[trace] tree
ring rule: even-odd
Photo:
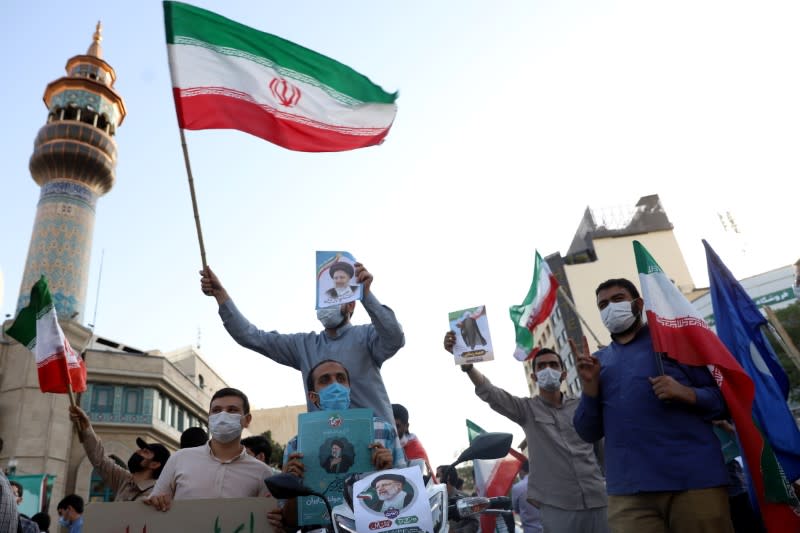
[[[769,334],[768,338],[780,362],[787,374],[790,384],[790,400],[795,402],[800,401],[800,371],[793,361],[787,353],[782,342],[777,338],[775,334]],[[795,346],[800,346],[800,301],[779,310],[775,311],[776,316],[783,326]]]
[[[271,430],[268,430],[260,434],[267,439],[271,446],[271,452],[270,456],[267,461],[269,465],[278,466],[278,467],[282,465],[285,446],[272,439]]]

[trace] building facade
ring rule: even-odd
[[[205,361],[196,349],[188,347],[164,354],[157,350],[144,351],[104,338],[82,325],[96,200],[113,186],[117,149],[113,136],[125,117],[124,103],[113,87],[116,75],[112,67],[102,59],[100,27],[99,23],[87,53],[70,58],[66,64],[67,75],[47,85],[44,100],[48,109],[47,122],[38,133],[30,161],[30,172],[41,191],[17,307],[27,306],[31,287],[43,274],[48,280],[61,327],[72,347],[84,355],[87,371],[87,391],[77,395],[77,403],[86,411],[108,454],[123,466],[136,449],[135,438],[164,443],[171,451],[178,448],[181,431],[191,426],[206,426],[211,395],[227,384]],[[37,369],[32,352],[3,333],[12,324],[10,319],[4,322],[0,336],[0,436],[4,443],[0,456],[0,465],[26,486],[22,512],[31,515],[43,509],[54,516],[56,503],[66,494],[77,493],[87,501],[109,500],[114,496],[91,467],[69,419],[67,394],[43,394],[39,389]],[[44,494],[36,487],[45,486]]]

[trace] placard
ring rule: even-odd
[[[457,365],[493,360],[493,351],[486,312],[486,305],[450,312],[448,315],[450,330],[456,333],[456,341],[452,351]]]
[[[341,251],[316,251],[316,265],[317,309],[332,307],[361,299],[363,288],[362,284],[357,281],[355,274],[355,258],[347,252]]]
[[[372,451],[369,447],[374,441],[373,411],[369,409],[347,409],[339,411],[317,411],[298,415],[298,451],[303,452],[304,476],[304,485],[325,496],[332,508],[343,502],[344,480],[353,473],[373,472]],[[303,525],[324,525],[329,523],[330,519],[324,503],[318,496],[300,497],[298,504],[298,524]]]
[[[382,470],[354,483],[354,512],[357,531],[411,533],[433,531],[433,522],[429,499],[420,469],[415,466],[401,469]]]
[[[271,497],[254,498],[208,499],[173,501],[169,511],[161,512],[139,500],[127,502],[92,502],[85,505],[83,533],[174,533],[180,531],[205,531],[223,533],[273,533],[273,529],[267,520],[267,513],[278,506],[276,500]]]

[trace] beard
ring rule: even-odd
[[[133,453],[129,459],[127,464],[128,468],[131,473],[135,473],[143,471],[145,468],[143,464],[145,458],[137,453]]]

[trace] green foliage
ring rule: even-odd
[[[790,382],[790,400],[794,402],[800,401],[800,371],[788,354],[787,354],[783,344],[775,335],[771,334],[767,336],[781,363],[787,374]],[[800,301],[795,303],[782,309],[775,311],[776,316],[783,326],[795,346],[800,346]]]
[[[271,454],[268,460],[268,464],[279,468],[282,464],[284,451],[285,446],[272,439],[271,430],[268,430],[260,434],[264,437],[270,442],[271,446]]]
[[[461,491],[467,494],[473,494],[475,491],[474,471],[473,466],[471,461],[467,464],[456,467],[457,474],[464,482]]]

